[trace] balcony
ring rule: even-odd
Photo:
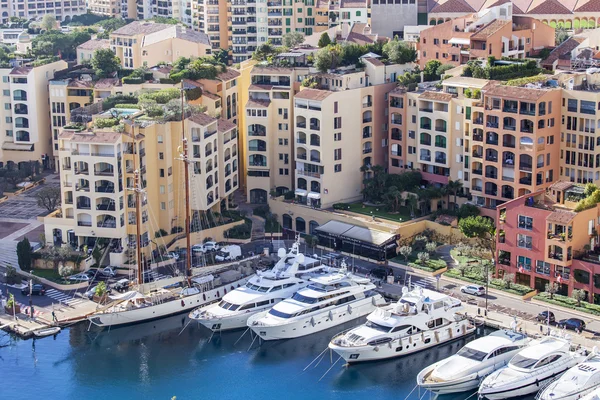
[[[548,258],[555,260],[562,261],[563,261],[563,254],[558,252],[553,252],[551,250],[548,254]]]
[[[486,127],[491,128],[497,128],[499,127],[499,123],[496,121],[489,121],[486,123]]]
[[[472,173],[478,175],[482,175],[482,169],[472,169]]]
[[[373,119],[372,117],[367,117],[363,118],[363,123],[371,123]],[[397,122],[392,122],[395,123]]]
[[[431,130],[431,124],[421,124],[421,129]]]
[[[497,155],[491,154],[487,154],[485,158],[487,160],[485,161],[497,162],[498,160],[498,159]]]
[[[422,155],[424,154],[420,155],[420,160],[422,161],[426,161],[430,162],[431,160],[431,156],[429,155]]]
[[[83,227],[91,227],[92,225],[92,223],[87,221],[78,221],[78,226]]]
[[[446,164],[446,160],[448,160],[444,157],[436,157],[435,160],[436,163],[442,164]]]
[[[483,142],[483,135],[481,134],[473,134],[473,141]]]
[[[307,160],[307,156],[304,152],[303,154],[298,154],[297,153],[296,158],[302,160]]]
[[[422,112],[432,113],[433,111],[433,109],[431,108],[419,108],[419,111]]]
[[[483,158],[483,153],[481,152],[473,152],[472,155],[473,158]]]
[[[486,171],[485,177],[488,178],[493,179],[497,179],[498,177],[497,173],[487,172]]]
[[[372,152],[372,148],[367,148],[363,149],[363,154],[368,154]]]
[[[111,211],[115,211],[115,204],[113,203],[102,203],[104,204],[99,204],[96,206],[96,210]]]
[[[520,163],[519,168],[520,170],[528,172],[532,172],[532,164],[530,164]]]
[[[486,189],[485,192],[486,195],[497,196],[497,190],[491,189]]]
[[[503,129],[505,130],[516,131],[516,125],[514,125],[504,124]]]
[[[530,177],[523,177],[525,178],[520,178],[519,181],[520,184],[529,185],[531,185],[532,181],[532,178]]]
[[[478,125],[482,125],[483,123],[483,117],[479,117],[481,118],[477,118],[473,119],[473,124]]]
[[[514,141],[503,141],[503,146],[506,147],[511,148],[515,148],[516,144],[516,142]]]
[[[76,208],[82,210],[91,210],[91,205],[88,203],[77,203]]]
[[[372,102],[366,102],[362,104],[363,108],[373,107],[372,106]]]
[[[497,139],[493,139],[488,137],[487,141],[486,139],[486,144],[493,145],[498,145],[498,141]]]

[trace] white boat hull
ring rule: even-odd
[[[501,400],[509,398],[529,395],[537,392],[554,380],[558,378],[568,370],[573,365],[566,365],[564,369],[560,369],[550,374],[539,375],[535,376],[530,376],[517,382],[511,387],[504,385],[497,387],[485,388],[480,386],[479,394],[480,396],[490,400]]]
[[[247,322],[250,317],[262,311],[270,309],[273,305],[269,305],[269,307],[250,311],[246,313],[241,313],[222,317],[202,318],[199,313],[195,314],[194,312],[190,313],[190,319],[198,321],[200,324],[214,332],[228,331],[230,330],[243,329],[247,328]]]
[[[313,315],[308,314],[302,318],[289,323],[274,325],[262,325],[258,320],[267,313],[265,312],[260,313],[249,319],[248,325],[262,340],[270,340],[291,339],[319,332],[354,320],[369,314],[379,306],[386,302],[380,295],[376,295],[338,306]]]
[[[365,362],[386,359],[403,356],[424,350],[453,340],[458,339],[475,332],[476,327],[470,324],[468,320],[464,320],[452,323],[448,326],[403,338],[396,338],[390,342],[378,345],[346,346],[335,344],[334,341],[330,342],[329,347],[349,363]]]
[[[497,365],[491,365],[483,368],[476,372],[451,380],[436,382],[426,381],[425,377],[437,367],[438,363],[436,363],[421,371],[417,377],[417,384],[422,388],[430,391],[439,395],[465,392],[474,390],[478,388],[484,378],[499,368],[505,365],[504,363]]]
[[[225,294],[224,290],[231,286],[243,285],[247,282],[248,276],[234,282],[202,292],[184,297],[152,305],[151,306],[119,311],[95,313],[88,316],[88,320],[94,324],[101,327],[116,326],[139,323],[191,311],[192,309],[206,305],[219,300]]]

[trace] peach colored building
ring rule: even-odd
[[[598,205],[586,210],[574,212],[578,200],[585,198],[584,186],[562,181],[558,181],[545,190],[541,190],[512,200],[497,208],[497,237],[496,274],[514,273],[516,282],[534,288],[540,292],[545,291],[546,285],[551,282],[559,283],[559,294],[570,295],[573,289],[581,289],[586,292],[588,301],[600,304],[600,273],[598,225],[600,210]]]
[[[502,57],[521,58],[529,57],[544,48],[554,46],[554,29],[538,20],[528,17],[518,17],[511,14],[509,3],[491,8],[482,16],[475,14],[454,19],[421,31],[418,46],[420,64],[422,68],[429,60],[437,60],[445,64],[461,65],[472,59],[486,58],[492,56],[498,59]]]

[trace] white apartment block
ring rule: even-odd
[[[74,16],[86,13],[86,1],[82,0],[59,0],[50,2],[46,1],[18,0],[12,0],[0,3],[0,12],[2,16],[2,23],[8,22],[10,17],[18,17],[28,19],[37,19],[47,14],[51,14],[61,21],[65,20],[68,21]]]

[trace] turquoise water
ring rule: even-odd
[[[177,395],[177,400],[196,399],[239,399],[248,400],[273,398],[290,400],[335,399],[387,399],[402,400],[414,389],[416,373],[429,364],[455,353],[466,341],[461,340],[421,353],[390,361],[355,365],[345,368],[339,362],[319,381],[331,365],[329,354],[314,368],[302,371],[326,346],[332,335],[350,325],[343,326],[311,336],[288,341],[255,343],[250,351],[251,340],[248,334],[234,346],[242,332],[233,332],[215,336],[209,341],[210,332],[192,324],[180,333],[186,317],[178,316],[160,321],[99,332],[86,332],[87,325],[78,325],[62,332],[54,338],[13,342],[11,346],[0,349],[0,399],[83,399],[88,400],[111,399],[153,399],[168,400]],[[467,399],[469,393],[443,399]],[[419,399],[416,390],[410,398]]]

